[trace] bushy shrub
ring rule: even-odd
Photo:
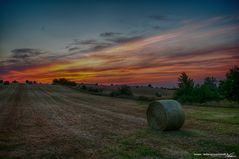
[[[59,78],[61,79],[54,79],[52,83],[53,84],[58,84],[68,86],[76,86],[77,85],[76,82],[72,81],[70,81],[64,78]]]
[[[120,90],[113,90],[110,94],[111,97],[116,97],[121,95],[119,91]]]
[[[133,96],[133,93],[130,87],[126,85],[121,86],[118,90],[116,90],[112,91],[110,95],[111,96],[115,97],[116,96]]]
[[[183,74],[182,72],[178,79],[179,83],[178,84],[178,88],[175,93],[175,98],[181,101],[182,102],[191,102],[193,101],[194,85],[194,81],[190,78],[189,77],[184,71]]]
[[[195,96],[195,100],[198,102],[203,103],[201,102],[213,101],[217,101],[221,99],[221,96],[220,96],[218,88],[216,82],[217,84],[217,80],[213,77],[207,77],[206,79],[205,77],[204,83],[200,86],[196,86],[198,87],[194,88]]]
[[[83,90],[87,90],[87,87],[84,85],[83,85],[79,88]]]
[[[14,83],[15,83],[15,84],[19,82],[15,80],[11,82]]]
[[[162,93],[161,92],[157,92],[154,94],[158,97],[162,97]]]
[[[154,101],[156,99],[153,97],[144,96],[140,96],[139,95],[138,100],[147,101]]]
[[[175,98],[180,101],[183,102],[201,103],[209,101],[216,101],[221,99],[221,95],[219,93],[217,85],[217,80],[213,77],[209,77],[205,78],[204,82],[202,85],[196,84],[198,85],[195,85],[193,80],[189,78],[187,74],[186,73],[182,73],[179,78],[178,88],[175,93]]]
[[[226,75],[226,79],[220,82],[219,88],[221,93],[226,99],[234,101],[239,101],[239,68],[238,66],[234,66],[234,68],[230,69],[228,73]]]
[[[88,90],[90,92],[94,92],[98,93],[103,91],[103,89],[99,88],[88,87],[87,91]]]
[[[121,88],[119,90],[121,95],[133,96],[133,93],[130,87],[126,85],[125,85],[121,86]]]
[[[5,85],[9,85],[11,83],[8,81],[4,81],[3,85],[4,84]]]
[[[101,88],[96,87],[92,86],[94,87],[88,86],[87,86],[83,84],[83,85],[80,86],[80,89],[85,91],[97,93],[103,92],[103,89]]]
[[[57,79],[53,79],[52,84],[54,84],[52,85],[59,84],[59,80]]]
[[[24,82],[27,84],[32,84],[34,82],[27,80]]]

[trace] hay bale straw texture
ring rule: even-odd
[[[158,100],[151,103],[150,104],[147,110],[147,117],[148,123],[151,128],[164,131],[169,130],[176,130],[181,128],[184,123],[185,117],[185,116],[180,103],[175,100]]]

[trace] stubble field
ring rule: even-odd
[[[201,158],[193,155],[195,153],[233,153],[239,157],[239,108],[219,108],[213,107],[183,106],[186,116],[186,122],[180,131],[160,132],[152,130],[148,127],[145,113],[149,103],[135,100],[106,97],[87,94],[66,87],[54,85],[34,85],[14,84],[0,87],[0,158],[101,158]]]

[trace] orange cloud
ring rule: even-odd
[[[52,63],[48,63],[31,67],[27,67],[20,71],[12,70],[2,76],[4,80],[16,80],[23,81],[27,79],[46,83],[50,83],[55,78],[67,78],[79,82],[102,83],[108,84],[111,83],[116,83],[120,84],[125,83],[131,84],[136,83],[162,83],[166,81],[171,81],[175,83],[180,72],[187,72],[193,77],[198,79],[207,76],[211,76],[222,77],[228,69],[239,62],[239,58],[238,54],[239,48],[233,42],[232,37],[238,30],[238,26],[225,26],[217,28],[210,28],[210,23],[220,20],[220,19],[213,19],[200,24],[188,25],[177,30],[162,34],[120,44],[96,51],[89,52],[83,55],[74,55],[65,60],[56,60]]]

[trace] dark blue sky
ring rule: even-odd
[[[123,0],[119,1],[107,0],[98,1],[88,0],[83,1],[79,0],[59,0],[55,1],[47,0],[1,0],[0,8],[1,42],[0,48],[1,54],[9,54],[13,48],[30,47],[43,48],[54,52],[58,51],[60,52],[64,51],[64,45],[74,39],[79,39],[85,40],[93,38],[98,38],[99,33],[108,32],[118,32],[126,34],[132,34],[149,35],[171,29],[178,26],[180,21],[190,19],[203,19],[216,16],[237,15],[239,10],[237,1],[223,0],[187,1],[157,1],[141,0],[135,1]]]
[[[43,82],[49,82],[52,78],[63,77],[69,78],[80,81],[84,79],[87,81],[109,83],[131,83],[135,82],[142,83],[154,83],[161,82],[175,83],[178,73],[182,71],[187,71],[193,75],[198,79],[202,78],[206,75],[213,75],[222,78],[225,72],[231,65],[238,63],[239,21],[239,2],[235,0],[187,0],[177,1],[167,0],[163,1],[137,0],[110,0],[83,0],[0,0],[0,78],[7,79],[16,79],[23,80],[26,78],[39,79]],[[35,72],[38,72],[38,77],[35,77]],[[51,63],[55,65],[50,67]]]

